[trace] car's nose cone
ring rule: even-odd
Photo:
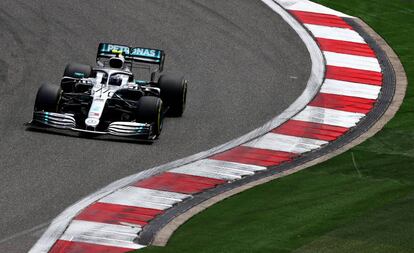
[[[99,123],[99,119],[95,118],[90,118],[90,117],[86,119],[85,122],[85,123],[87,127],[91,127],[96,128],[96,127]]]

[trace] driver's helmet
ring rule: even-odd
[[[125,59],[122,54],[118,54],[120,55],[115,56],[111,58],[110,58],[109,62],[109,66],[112,68],[122,69],[124,66]]]

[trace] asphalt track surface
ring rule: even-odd
[[[0,5],[0,172],[0,252],[26,252],[40,236],[47,223],[72,203],[115,180],[146,169],[208,149],[242,135],[260,126],[287,108],[302,92],[309,76],[311,63],[305,47],[293,30],[271,10],[259,1],[244,0],[224,1],[191,1],[187,0],[161,1],[29,1],[1,0]],[[188,102],[183,118],[166,119],[161,138],[152,144],[107,141],[79,138],[29,131],[22,125],[30,119],[37,89],[42,82],[58,83],[65,65],[70,62],[94,63],[98,42],[110,42],[165,49],[167,56],[165,66],[167,71],[184,73],[189,81]]]

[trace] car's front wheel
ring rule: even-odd
[[[34,108],[35,111],[57,112],[61,96],[61,89],[59,86],[55,85],[47,84],[43,84],[38,90],[36,97]]]
[[[161,94],[161,98],[165,104],[169,107],[167,113],[169,116],[178,117],[182,116],[185,109],[186,104],[187,88],[187,82],[183,76],[177,75],[161,75],[158,81],[158,86],[160,89]]]
[[[136,114],[136,118],[137,122],[144,123],[153,123],[153,129],[152,127],[153,134],[157,135],[158,137],[161,132],[163,123],[162,113],[162,101],[160,98],[151,96],[145,96],[141,97],[138,103]]]

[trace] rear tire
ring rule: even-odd
[[[150,124],[154,123],[153,126],[153,133],[158,137],[161,132],[162,128],[163,120],[161,113],[162,107],[162,101],[160,98],[151,96],[144,96],[139,99],[137,110],[136,113],[136,118],[137,122],[144,123],[150,123]]]
[[[59,86],[48,84],[43,84],[38,90],[36,97],[34,109],[36,111],[38,111],[57,112],[61,96],[61,89]]]
[[[82,64],[76,63],[69,63],[65,68],[63,76],[65,76],[75,78],[87,78],[91,76],[92,71],[92,67],[89,65]]]
[[[158,86],[161,92],[161,99],[169,108],[167,112],[168,116],[178,117],[182,116],[185,109],[186,102],[187,88],[187,82],[183,76],[173,75],[161,75],[158,81]]]

